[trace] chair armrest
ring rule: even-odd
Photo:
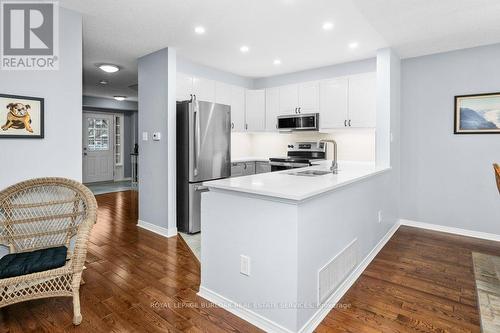
[[[85,262],[90,234],[90,233],[95,222],[95,217],[89,217],[80,224],[76,237],[75,245],[72,254],[70,258],[71,262],[71,268],[73,272],[82,272],[83,268]]]

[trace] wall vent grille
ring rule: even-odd
[[[357,239],[355,239],[350,243],[339,253],[318,271],[318,300],[319,304],[323,304],[348,276],[357,265],[358,263],[358,252]]]

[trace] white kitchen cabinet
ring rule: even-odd
[[[260,131],[265,130],[265,108],[266,104],[265,99],[265,90],[246,90],[245,99],[245,129],[248,131]]]
[[[176,79],[176,100],[179,101],[183,101],[191,99],[191,95],[193,92],[193,77],[183,73],[177,72]]]
[[[298,107],[299,102],[298,93],[298,85],[295,84],[279,87],[279,111],[280,115],[286,115],[295,114]]]
[[[215,102],[215,81],[203,78],[199,78],[195,77],[193,79],[193,93],[199,101]]]
[[[319,82],[306,82],[299,84],[298,90],[298,112],[303,114],[308,113],[317,113],[319,109]]]
[[[244,174],[244,164],[242,163],[231,163],[231,177],[236,177],[245,175]]]
[[[266,118],[265,125],[265,129],[269,131],[277,131],[277,116],[280,115],[280,88],[270,88],[266,90],[265,97],[266,101],[265,114]]]
[[[363,73],[365,74],[354,75],[349,78],[349,91],[348,95],[349,123],[350,127],[376,127],[376,73]]]
[[[231,89],[231,125],[232,131],[237,132],[243,132],[245,129],[245,89],[240,87],[232,86]]]
[[[250,161],[246,162],[235,162],[231,163],[231,177],[236,177],[241,176],[252,175],[256,173],[256,162],[254,161]]]
[[[320,129],[326,129],[346,127],[349,118],[348,111],[348,78],[337,78],[321,81],[320,84]]]
[[[228,84],[221,82],[216,81],[218,82],[215,82],[215,102],[221,104],[230,105],[231,107],[231,96],[232,86]]]

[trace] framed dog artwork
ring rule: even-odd
[[[0,138],[44,138],[44,98],[0,94]]]

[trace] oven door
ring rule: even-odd
[[[280,171],[297,168],[307,167],[311,165],[308,163],[300,163],[280,162],[275,162],[271,161],[270,164],[271,168],[271,172]]]

